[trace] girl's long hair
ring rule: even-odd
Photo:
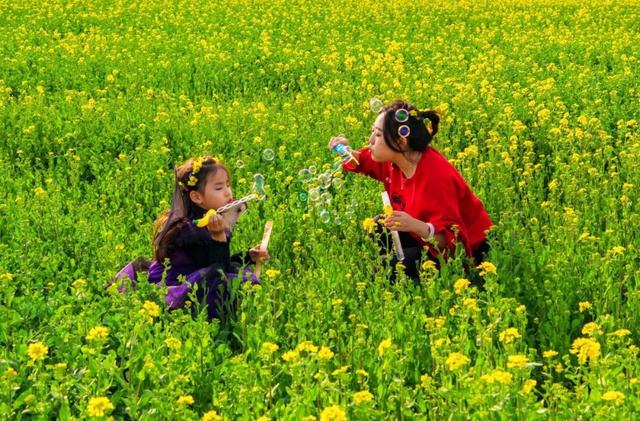
[[[203,192],[210,174],[214,174],[220,170],[224,170],[230,178],[229,172],[226,167],[214,158],[207,156],[199,159],[190,159],[174,169],[175,176],[174,189],[171,208],[164,211],[157,219],[154,225],[153,246],[153,256],[156,261],[162,263],[168,256],[176,235],[185,224],[191,223],[192,219],[200,217],[205,211],[191,200],[190,191],[196,191]]]

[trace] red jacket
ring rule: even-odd
[[[443,233],[450,249],[454,249],[456,237],[453,226],[457,226],[457,237],[464,245],[467,255],[471,256],[474,249],[486,239],[486,231],[493,225],[481,201],[474,195],[466,182],[456,169],[450,164],[442,154],[432,147],[428,147],[422,155],[412,178],[406,178],[400,169],[389,162],[379,163],[372,160],[369,148],[360,149],[360,164],[346,163],[342,166],[345,170],[363,174],[382,182],[391,199],[393,208],[407,213],[418,220],[433,224],[436,233]],[[417,234],[411,233],[421,243],[427,245]]]

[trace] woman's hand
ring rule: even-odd
[[[426,223],[414,218],[406,212],[400,211],[393,211],[392,214],[385,219],[385,224],[386,228],[393,231],[412,232],[421,235],[424,227],[426,227]]]
[[[328,144],[328,149],[333,152],[333,149],[336,145],[341,144],[350,147],[348,139],[342,136],[336,136],[331,138]],[[356,160],[360,160],[360,152],[352,149],[351,153]]]
[[[227,227],[227,225],[224,219],[221,214],[216,214],[209,218],[209,221],[207,225],[207,228],[211,235],[212,239],[217,241],[226,242],[226,235],[225,231]]]
[[[261,245],[257,245],[249,250],[249,253],[252,260],[255,264],[256,263],[271,259],[267,251],[262,249]]]

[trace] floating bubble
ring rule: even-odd
[[[384,103],[379,99],[374,97],[370,99],[369,103],[370,109],[373,113],[377,113],[376,114],[380,112],[384,105]]]
[[[307,202],[308,198],[309,195],[305,192],[299,192],[298,194],[298,198],[302,203]]]
[[[327,192],[325,192],[320,195],[320,198],[324,204],[328,204],[331,202],[332,198],[331,194]]]
[[[317,170],[316,166],[314,165],[310,165],[308,168],[309,172],[312,174],[316,174]]]
[[[339,225],[343,222],[341,217],[338,215],[337,214],[334,218],[334,224]]]
[[[265,179],[263,175],[259,173],[258,173],[254,175],[253,180],[253,184],[252,189],[254,193],[258,194],[261,198],[264,197],[265,193],[264,186]]]
[[[344,183],[343,179],[339,178],[333,178],[332,185],[337,189],[341,188],[344,184]]]
[[[325,223],[329,223],[331,221],[331,217],[330,213],[326,209],[322,209],[319,213],[319,215],[318,215],[321,222]]]
[[[264,149],[262,153],[262,158],[267,161],[272,161],[275,157],[275,153],[272,149],[266,148],[268,149]]]
[[[244,167],[244,165],[245,165],[243,160],[237,160],[235,164],[238,169],[239,167],[239,169]]]
[[[332,179],[330,174],[326,173],[323,173],[318,176],[318,180],[319,182],[323,188],[328,188],[331,184]]]
[[[309,190],[309,194],[308,196],[311,201],[316,202],[321,199],[320,198],[321,194],[319,188],[316,187]]]
[[[310,182],[313,177],[313,175],[309,169],[305,168],[298,172],[298,174],[303,183],[307,183]]]

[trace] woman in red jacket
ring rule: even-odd
[[[473,259],[476,265],[481,262],[489,248],[485,235],[492,223],[482,203],[473,193],[459,172],[430,143],[438,130],[439,116],[435,111],[420,111],[407,102],[397,100],[382,108],[374,123],[368,146],[352,153],[357,162],[349,161],[342,166],[345,170],[363,174],[382,182],[391,200],[393,212],[385,221],[386,229],[399,231],[405,257],[406,274],[418,279],[417,263],[421,260],[421,250],[428,245],[428,258],[437,262],[437,255],[442,252],[445,258],[454,251],[457,241],[461,243],[467,255]],[[328,145],[330,150],[338,143],[349,145],[345,138],[333,138]],[[431,244],[430,238],[435,238],[437,247]]]

